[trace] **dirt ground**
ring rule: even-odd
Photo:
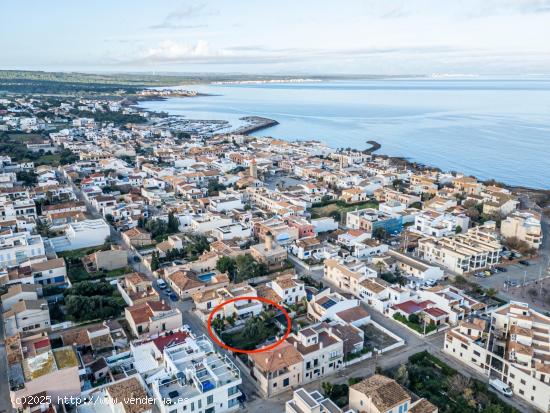
[[[544,311],[550,311],[550,278],[545,278],[540,283],[536,281],[528,284],[524,287],[520,286],[512,288],[504,292],[509,296],[510,300],[518,301],[528,303],[534,307]]]

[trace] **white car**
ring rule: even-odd
[[[508,397],[510,397],[514,394],[510,388],[507,384],[502,381],[498,379],[490,379],[489,382],[490,386],[492,387],[502,394]]]

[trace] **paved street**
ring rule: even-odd
[[[3,380],[2,384],[0,384],[0,413],[5,413],[13,411],[11,404],[9,388],[7,381],[7,376],[5,376]],[[7,363],[4,332],[4,325],[2,316],[0,314],[0,374],[6,374],[7,370]]]
[[[444,331],[424,338],[418,336],[392,319],[386,317],[371,308],[367,308],[373,320],[405,340],[405,346],[353,365],[331,376],[310,383],[304,386],[309,390],[319,390],[323,381],[328,381],[334,384],[346,383],[350,377],[365,377],[373,374],[378,366],[384,369],[394,368],[406,362],[410,356],[418,352],[426,350],[438,357],[464,375],[478,378],[484,382],[488,381],[487,377],[482,375],[442,352],[444,337]],[[255,384],[248,372],[240,368],[243,383],[241,387],[248,399],[243,410],[247,412],[259,413],[284,411],[284,403],[291,398],[291,391],[282,394],[268,400],[260,398]],[[208,333],[206,326],[192,311],[192,304],[190,300],[180,301],[172,301],[164,291],[157,288],[154,282],[154,287],[165,301],[182,312],[183,323],[189,325],[193,333],[198,336]],[[487,279],[475,279],[486,283],[486,287],[493,286],[500,289],[508,275],[518,274],[518,271],[527,270],[527,280],[539,279],[539,267],[535,265],[525,267],[509,266],[509,273],[500,273]],[[153,274],[140,262],[134,262],[135,253],[121,242],[120,234],[111,228],[113,242],[117,243],[127,250],[131,264],[135,270],[144,273],[153,280]],[[297,266],[297,272],[308,275],[317,280],[327,284],[323,278],[323,270],[308,271]],[[502,397],[506,402],[525,412],[532,411],[529,406],[515,398],[509,399]],[[550,238],[546,235],[540,265],[545,265],[543,261],[549,257],[550,245]],[[0,389],[0,413],[5,399],[4,391]],[[225,354],[234,359],[233,354],[222,348],[216,348],[221,354]],[[88,205],[89,209],[94,217],[101,216]],[[548,231],[548,223],[544,222],[545,236]],[[84,200],[81,193],[75,188],[79,199]],[[331,286],[334,291],[339,291],[337,287]],[[0,353],[5,349],[0,346]],[[9,408],[9,393],[7,397]]]

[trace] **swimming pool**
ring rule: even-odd
[[[210,282],[211,278],[216,274],[213,272],[208,272],[210,273],[205,273],[198,276],[199,279],[204,282]]]

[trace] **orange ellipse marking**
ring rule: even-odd
[[[288,312],[279,304],[271,300],[262,297],[252,296],[245,296],[241,297],[237,297],[223,302],[215,307],[209,315],[207,322],[207,326],[210,337],[220,346],[228,350],[233,352],[249,354],[254,353],[259,353],[271,350],[275,348],[284,342],[291,332],[292,322]],[[212,330],[211,324],[214,314],[224,306],[232,302],[241,301],[245,300],[257,300],[274,306],[280,310],[285,316],[287,323],[287,328],[283,337],[276,342],[268,346],[262,348],[250,350],[239,349],[229,346],[218,339]]]

